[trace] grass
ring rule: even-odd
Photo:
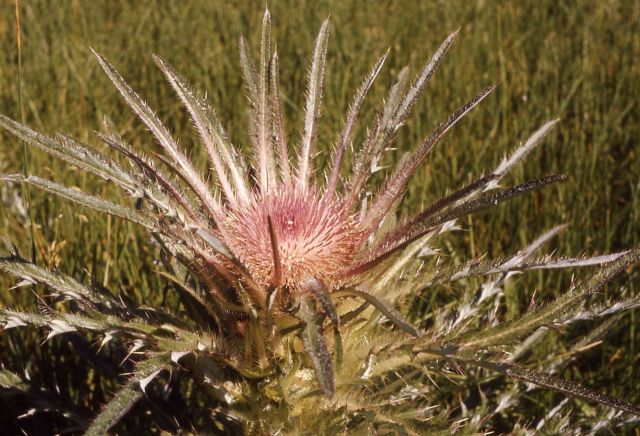
[[[463,222],[465,231],[450,241],[452,252],[471,249],[474,256],[487,251],[493,258],[514,252],[547,228],[564,221],[571,227],[553,242],[559,254],[602,253],[640,245],[640,103],[640,3],[634,1],[588,2],[529,1],[525,2],[422,2],[389,0],[372,5],[368,2],[274,2],[270,4],[278,46],[289,131],[295,134],[301,120],[306,70],[316,32],[325,16],[331,15],[325,107],[319,134],[321,148],[331,147],[353,92],[376,58],[390,46],[391,55],[366,107],[369,117],[398,70],[408,63],[416,71],[449,32],[460,27],[460,35],[409,125],[400,134],[395,160],[459,104],[489,83],[500,83],[499,90],[450,133],[413,180],[403,207],[412,211],[490,168],[547,119],[559,117],[562,122],[543,146],[509,180],[516,183],[538,175],[559,172],[570,176],[565,184],[513,202]],[[240,35],[246,35],[255,50],[263,8],[246,2],[193,1],[189,3],[132,1],[68,1],[56,7],[45,1],[24,1],[20,3],[22,40],[21,105],[18,96],[18,64],[13,2],[2,2],[0,10],[0,112],[24,121],[37,130],[48,132],[64,131],[102,149],[92,134],[106,121],[113,123],[136,148],[157,151],[159,147],[123,103],[89,51],[90,46],[109,58],[160,114],[187,149],[196,142],[187,117],[150,57],[158,52],[208,95],[237,144],[247,143],[245,100],[236,45]],[[154,273],[155,248],[133,226],[32,191],[33,233],[17,186],[3,185],[0,218],[0,237],[28,255],[34,238],[38,263],[57,268],[86,281],[92,279],[142,300],[178,304],[167,284]],[[640,313],[636,310],[624,316],[604,343],[588,350],[566,369],[572,377],[640,404]],[[23,330],[0,335],[0,363],[19,372],[29,360],[31,375],[47,385],[62,384],[63,364],[51,357],[68,349],[67,340],[58,338],[43,345],[37,332]],[[506,289],[506,317],[523,310],[534,296],[538,304],[566,289],[572,277],[567,273],[529,273],[524,285]],[[32,150],[27,157],[29,172],[126,202],[114,188]],[[24,156],[20,142],[0,131],[0,174],[21,173]],[[0,293],[0,305],[28,307],[38,301],[26,288]],[[555,405],[553,393],[538,393],[531,396],[532,409],[512,418],[527,422],[528,416]],[[560,334],[571,337],[580,333],[574,330],[550,336],[538,352],[558,352]],[[425,298],[425,305],[445,303],[454,289],[439,289]],[[109,394],[109,386],[86,387],[98,398]],[[2,275],[0,289],[6,289],[16,282]],[[635,289],[640,285],[637,274],[625,285]],[[73,365],[80,365],[78,356],[70,356]],[[44,369],[62,365],[50,374]]]

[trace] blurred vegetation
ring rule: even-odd
[[[331,148],[353,93],[377,57],[391,46],[391,55],[366,104],[369,119],[398,70],[409,63],[414,73],[448,33],[460,27],[459,37],[410,122],[400,133],[395,158],[415,144],[452,110],[489,83],[499,83],[499,90],[450,133],[414,178],[402,209],[412,212],[493,167],[510,150],[548,119],[560,117],[561,123],[546,141],[511,177],[513,183],[548,173],[567,173],[569,182],[464,220],[464,231],[450,240],[452,251],[467,250],[461,258],[487,253],[494,258],[514,252],[558,222],[571,225],[552,246],[561,255],[598,254],[640,245],[640,2],[636,1],[435,1],[269,1],[280,60],[280,72],[290,133],[294,139],[301,123],[306,71],[315,36],[324,17],[331,16],[324,112],[319,134],[320,148]],[[245,1],[32,1],[21,0],[21,103],[18,96],[18,61],[14,1],[0,2],[0,112],[45,132],[63,131],[103,150],[93,133],[108,119],[131,144],[148,152],[159,148],[123,102],[92,56],[90,46],[110,59],[195,156],[202,152],[186,114],[151,60],[151,53],[161,54],[209,97],[236,144],[247,144],[246,101],[240,73],[237,46],[239,35],[246,35],[255,50],[264,4]],[[28,258],[34,238],[37,263],[57,268],[84,281],[94,280],[143,301],[177,306],[169,286],[154,273],[157,251],[132,225],[81,209],[40,192],[30,191],[33,234],[23,187],[1,185],[0,238]],[[92,398],[91,404],[78,404],[80,413],[90,411],[107,398],[114,387],[101,382],[85,365],[97,348],[90,339],[59,337],[47,342],[34,330],[15,330],[0,335],[0,364],[55,390],[56,385],[70,398]],[[636,310],[622,317],[605,342],[586,351],[566,369],[573,379],[640,404],[640,313]],[[116,189],[31,149],[26,156],[27,172],[127,203]],[[569,286],[571,273],[531,273],[515,288],[505,291],[507,313],[524,310],[533,298],[540,304]],[[22,173],[25,160],[21,143],[0,131],[0,174]],[[15,280],[0,275],[0,306],[25,307],[36,305],[39,298],[26,287],[6,292]],[[536,391],[518,419],[525,423],[557,403],[557,394]],[[1,398],[0,427],[16,425],[14,416],[25,411],[25,404]],[[539,353],[561,353],[559,336],[580,333],[572,331],[549,336]],[[424,309],[447,300],[455,288],[438,290],[426,299]],[[609,286],[640,287],[638,273]],[[122,368],[98,368],[109,373]]]

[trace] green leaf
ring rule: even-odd
[[[158,117],[144,101],[125,81],[116,69],[104,58],[94,51],[95,56],[103,69],[132,109],[151,131],[161,146],[179,168],[178,173],[189,185],[201,200],[203,205],[214,219],[219,218],[220,206],[218,202],[213,196],[209,188],[193,166],[191,162],[181,150],[167,129],[162,123]]]
[[[30,176],[26,178],[18,175],[3,177],[2,180],[14,182],[26,182],[38,188],[89,208],[139,224],[149,229],[153,229],[154,225],[152,220],[133,210],[99,198],[59,184],[51,181],[34,176]]]
[[[577,311],[581,309],[581,304],[585,297],[596,292],[628,266],[640,260],[640,249],[631,250],[605,266],[600,271],[568,291],[553,302],[518,319],[487,329],[475,332],[457,341],[462,348],[473,349],[506,344],[539,327],[546,324],[568,318]]]
[[[421,333],[409,322],[390,304],[382,299],[362,290],[348,288],[333,292],[334,297],[337,297],[348,295],[357,296],[373,306],[385,316],[397,327],[403,331],[415,337],[420,337]]]
[[[41,149],[47,153],[70,164],[116,183],[123,188],[130,192],[135,192],[138,188],[133,176],[120,167],[117,163],[86,146],[66,137],[62,142],[32,130],[27,127],[0,114],[0,126],[24,141]]]
[[[331,357],[327,349],[321,326],[319,324],[319,318],[317,313],[315,300],[308,296],[303,296],[298,313],[300,317],[306,324],[300,333],[306,351],[314,367],[317,380],[321,388],[328,398],[332,398],[335,392],[334,376]]]
[[[465,360],[467,362],[502,373],[513,378],[541,386],[584,400],[596,402],[640,417],[640,408],[621,399],[610,396],[570,381],[548,374],[538,372],[512,364],[487,361]]]
[[[105,297],[97,293],[92,291],[71,277],[57,272],[50,271],[18,257],[13,256],[9,257],[0,258],[0,269],[30,282],[36,283],[48,286],[66,298],[78,301],[85,301],[97,304],[105,301]]]
[[[169,354],[160,354],[152,357],[138,364],[135,372],[133,376],[115,395],[105,406],[101,412],[96,417],[86,431],[84,436],[101,436],[106,434],[109,430],[120,421],[143,395],[142,384],[149,382],[148,377],[158,373],[160,370],[170,368],[171,361]]]
[[[299,159],[298,176],[298,181],[303,190],[306,190],[312,170],[311,160],[314,155],[314,148],[317,130],[317,125],[321,112],[321,104],[323,89],[325,62],[329,32],[328,29],[329,22],[327,18],[323,23],[317,37],[312,58],[312,63],[309,71],[308,80],[303,134],[301,140]]]

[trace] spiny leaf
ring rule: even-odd
[[[373,306],[392,322],[396,327],[415,337],[420,337],[421,333],[396,310],[392,306],[392,305],[380,298],[361,290],[350,288],[346,288],[332,293],[336,298],[348,295],[357,296]]]
[[[494,171],[499,177],[484,188],[485,191],[493,189],[497,187],[500,180],[505,175],[519,162],[527,156],[540,142],[556,124],[559,120],[551,120],[546,123],[530,136],[528,140],[521,146],[514,151],[509,158],[505,158],[501,163]]]
[[[391,128],[393,128],[393,117],[398,112],[398,108],[402,102],[403,97],[402,93],[405,87],[408,77],[409,71],[409,67],[407,66],[400,70],[395,79],[389,91],[384,107],[382,115],[382,124]]]
[[[307,97],[305,111],[304,128],[301,143],[301,150],[299,158],[298,178],[301,189],[306,190],[312,170],[311,162],[314,152],[314,146],[318,120],[320,115],[320,111],[322,96],[324,75],[324,71],[328,36],[328,27],[329,21],[325,20],[322,25],[316,41],[308,81]]]
[[[400,239],[401,235],[405,235],[410,229],[418,224],[427,220],[439,212],[454,204],[459,200],[464,198],[474,191],[487,185],[492,180],[498,176],[491,174],[479,179],[451,194],[440,199],[412,218],[397,226],[388,234],[380,245],[384,246]]]
[[[302,296],[300,307],[298,313],[305,325],[300,334],[306,351],[313,365],[318,383],[325,394],[328,398],[332,398],[335,392],[334,376],[331,357],[327,349],[322,330],[320,327],[316,309],[316,304],[314,298]]]
[[[16,389],[22,391],[27,391],[29,385],[23,381],[21,377],[14,373],[6,369],[0,369],[0,388],[9,389]]]
[[[262,192],[266,192],[275,188],[275,183],[277,182],[275,164],[271,139],[271,113],[269,107],[269,83],[268,79],[269,71],[269,64],[271,56],[270,36],[271,28],[271,18],[268,9],[266,9],[263,17],[260,54],[260,64],[258,78],[258,99],[256,103],[256,157],[258,177],[258,181]]]
[[[73,332],[78,332],[77,328],[71,325],[63,320],[58,319],[54,319],[49,322],[48,327],[51,329],[49,333],[46,338],[47,341],[54,337],[60,334],[70,333]]]
[[[428,217],[446,208],[460,200],[464,199],[472,193],[482,188],[488,184],[493,180],[497,178],[497,175],[493,174],[489,174],[480,178],[459,190],[441,199],[430,206],[409,222],[418,222],[423,221]]]
[[[56,311],[48,308],[46,313],[39,313],[11,310],[0,310],[0,321],[5,322],[4,329],[21,326],[46,327],[52,328],[51,323],[56,321],[60,327],[65,324],[80,331],[89,331],[103,333],[111,332],[115,329],[131,337],[144,338],[144,341],[158,345],[163,338],[158,336],[158,332],[169,325],[165,324],[154,324],[153,319],[148,316],[144,319],[135,316],[128,320],[123,320],[116,316],[108,315],[89,309],[77,313]],[[187,330],[188,326],[181,326],[179,321],[174,321],[170,316],[166,316],[171,323],[173,334],[192,341],[194,334]],[[121,311],[119,315],[125,315]]]
[[[595,402],[630,413],[640,417],[640,407],[631,404],[621,399],[612,397],[602,393],[575,383],[549,374],[537,372],[532,370],[508,363],[474,360],[467,360],[467,362],[493,370],[514,378],[520,380],[538,385],[581,399]]]
[[[405,86],[408,75],[408,67],[404,67],[400,72],[390,90],[383,109],[380,113],[377,114],[372,124],[369,128],[364,142],[362,148],[358,153],[352,168],[351,175],[345,191],[347,208],[351,209],[355,201],[361,193],[362,188],[371,174],[372,163],[380,159],[382,153],[394,138],[393,118],[402,100],[402,92]]]
[[[426,64],[418,77],[405,96],[394,118],[394,128],[397,129],[404,123],[419,99],[423,92],[457,35],[459,30],[456,30],[447,37]]]
[[[225,258],[231,260],[235,259],[233,255],[220,239],[216,237],[203,228],[197,228],[196,233],[201,239],[207,243],[207,245],[213,249],[219,254]]]
[[[26,178],[17,175],[3,177],[2,180],[14,182],[25,182],[45,191],[49,192],[76,203],[93,209],[98,211],[124,219],[143,226],[151,230],[155,228],[153,221],[134,210],[110,202],[91,195],[86,194],[74,189],[69,188],[51,181],[34,176],[30,176]]]
[[[382,218],[387,214],[390,208],[407,185],[408,180],[420,164],[435,146],[451,128],[476,106],[490,94],[496,87],[490,86],[482,91],[452,114],[448,119],[440,124],[419,146],[410,156],[402,167],[395,171],[385,184],[377,196],[368,213],[363,221],[363,226],[368,229],[369,233],[374,232]]]
[[[340,319],[339,317],[328,290],[316,277],[308,276],[303,279],[301,286],[302,290],[311,294],[320,304],[328,316],[334,326],[339,327],[340,325]]]
[[[566,225],[558,225],[547,231],[537,238],[524,249],[519,251],[509,260],[501,265],[499,266],[506,269],[512,268],[514,266],[522,264],[526,260],[545,243],[567,227]]]
[[[545,259],[524,264],[521,268],[529,270],[544,269],[562,269],[600,265],[614,261],[628,252],[628,251],[621,252],[604,255],[588,257],[569,258],[551,259]]]
[[[193,89],[168,63],[158,56],[154,54],[154,60],[178,95],[189,112],[206,148],[224,192],[231,203],[235,203],[235,195],[246,201],[249,195],[244,167],[236,158],[234,154],[234,147],[231,143],[215,112],[204,98],[199,97]],[[233,180],[233,186],[227,176],[227,168]]]
[[[400,235],[393,234],[394,241],[385,240],[373,249],[371,257],[344,274],[350,276],[361,274],[370,270],[383,261],[434,229],[438,226],[459,218],[499,204],[530,191],[539,189],[547,185],[567,180],[565,176],[559,175],[552,175],[539,178],[504,190],[499,192],[485,195],[476,199],[470,200],[458,206],[453,207],[439,214],[429,216],[425,222],[415,223],[410,227],[403,229],[404,234]]]
[[[364,99],[373,83],[375,79],[378,75],[388,55],[389,50],[379,59],[357,91],[352,102],[334,155],[331,171],[324,195],[325,198],[331,198],[337,186],[340,170],[346,149],[350,142],[353,133],[354,127]]]
[[[219,315],[219,312],[214,309],[209,302],[177,277],[164,271],[159,271],[158,273],[172,282],[181,290],[189,294],[194,300],[207,309],[207,311],[212,315]],[[214,298],[214,303],[227,311],[244,313],[247,312],[247,308],[226,301],[219,293],[212,290],[211,294]]]
[[[277,145],[279,154],[278,161],[281,174],[282,182],[288,185],[291,180],[291,171],[289,159],[286,131],[283,114],[282,101],[280,96],[279,75],[279,59],[276,51],[274,49],[270,67],[270,84],[271,104],[273,115],[273,131]]]
[[[168,214],[175,214],[174,209],[182,208],[195,222],[201,222],[201,217],[195,212],[195,208],[188,197],[184,195],[183,191],[158,169],[154,163],[144,157],[139,155],[135,152],[119,138],[106,135],[98,134],[99,139],[112,148],[124,155],[137,165],[142,173],[140,176],[145,185],[143,189],[149,198],[159,209],[163,210]],[[168,202],[164,201],[165,195]],[[158,191],[163,193],[159,195]]]
[[[578,267],[599,265],[610,262],[627,253],[627,251],[606,255],[590,257],[556,259],[546,256],[539,259],[526,262],[541,246],[568,226],[564,224],[554,227],[541,235],[533,242],[506,261],[498,259],[493,260],[479,259],[471,260],[460,266],[446,269],[431,278],[428,284],[439,284],[448,281],[456,281],[471,276],[477,276],[516,271],[525,271],[531,269],[542,269],[553,268],[562,263],[566,267]],[[425,287],[427,284],[422,284],[417,287]]]
[[[18,257],[13,256],[11,257],[0,257],[0,269],[19,277],[37,283],[48,286],[67,298],[81,302],[100,303],[105,302],[105,297],[96,292],[92,291],[78,282],[74,278],[56,272],[50,271]]]
[[[272,285],[277,288],[281,286],[282,282],[282,266],[279,249],[277,238],[271,217],[269,214],[267,217],[268,224],[268,228],[270,239],[272,252],[273,256],[274,270],[273,276]]]
[[[131,193],[135,192],[138,187],[133,177],[113,161],[86,146],[68,138],[62,142],[32,130],[27,127],[0,114],[0,126],[24,141],[41,149],[50,155],[77,167],[114,182],[124,189]]]
[[[48,327],[52,332],[47,336],[49,338],[58,334],[80,330],[87,331],[104,332],[112,326],[103,321],[86,316],[75,314],[52,311],[48,314],[44,314],[9,310],[0,310],[0,316],[5,324],[4,328],[8,329],[7,322],[13,325],[27,325],[35,327]],[[21,324],[15,322],[19,320]]]
[[[180,169],[179,175],[185,179],[201,200],[204,206],[214,219],[220,218],[220,206],[211,194],[208,187],[203,181],[188,159],[182,152],[165,127],[156,115],[142,99],[124,80],[115,68],[105,59],[94,51],[95,55],[103,69],[132,109],[147,126],[151,131],[165,151],[168,153],[172,160]]]
[[[350,210],[359,198],[364,195],[363,188],[367,180],[371,176],[370,164],[372,160],[376,158],[375,150],[377,145],[380,145],[380,149],[384,149],[384,143],[391,138],[390,132],[382,132],[382,128],[380,115],[376,115],[373,124],[369,129],[365,138],[362,148],[358,153],[355,160],[348,183],[344,191],[346,209]],[[360,214],[364,215],[365,211]]]
[[[110,429],[120,421],[143,395],[140,382],[160,370],[169,368],[171,363],[170,356],[166,354],[158,354],[136,365],[136,370],[131,378],[115,395],[105,406],[101,412],[95,418],[85,433],[86,436],[101,436],[107,434]]]
[[[259,98],[257,74],[249,52],[247,42],[244,37],[241,36],[239,42],[239,47],[241,67],[243,74],[244,82],[247,89],[248,97],[252,105],[255,105]]]
[[[600,271],[568,291],[554,301],[543,307],[529,313],[518,319],[478,332],[473,333],[462,338],[457,341],[461,347],[477,349],[507,343],[543,325],[568,317],[580,309],[581,303],[586,296],[597,291],[628,266],[640,260],[640,249],[635,249],[626,253],[604,267]]]

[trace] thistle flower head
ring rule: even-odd
[[[338,286],[342,275],[348,268],[357,253],[360,237],[355,221],[343,207],[340,201],[324,201],[313,188],[304,191],[298,187],[282,186],[270,192],[252,197],[249,202],[228,210],[227,217],[221,222],[220,231],[229,247],[261,286],[285,286],[298,292],[307,277],[313,276],[331,288]]]

